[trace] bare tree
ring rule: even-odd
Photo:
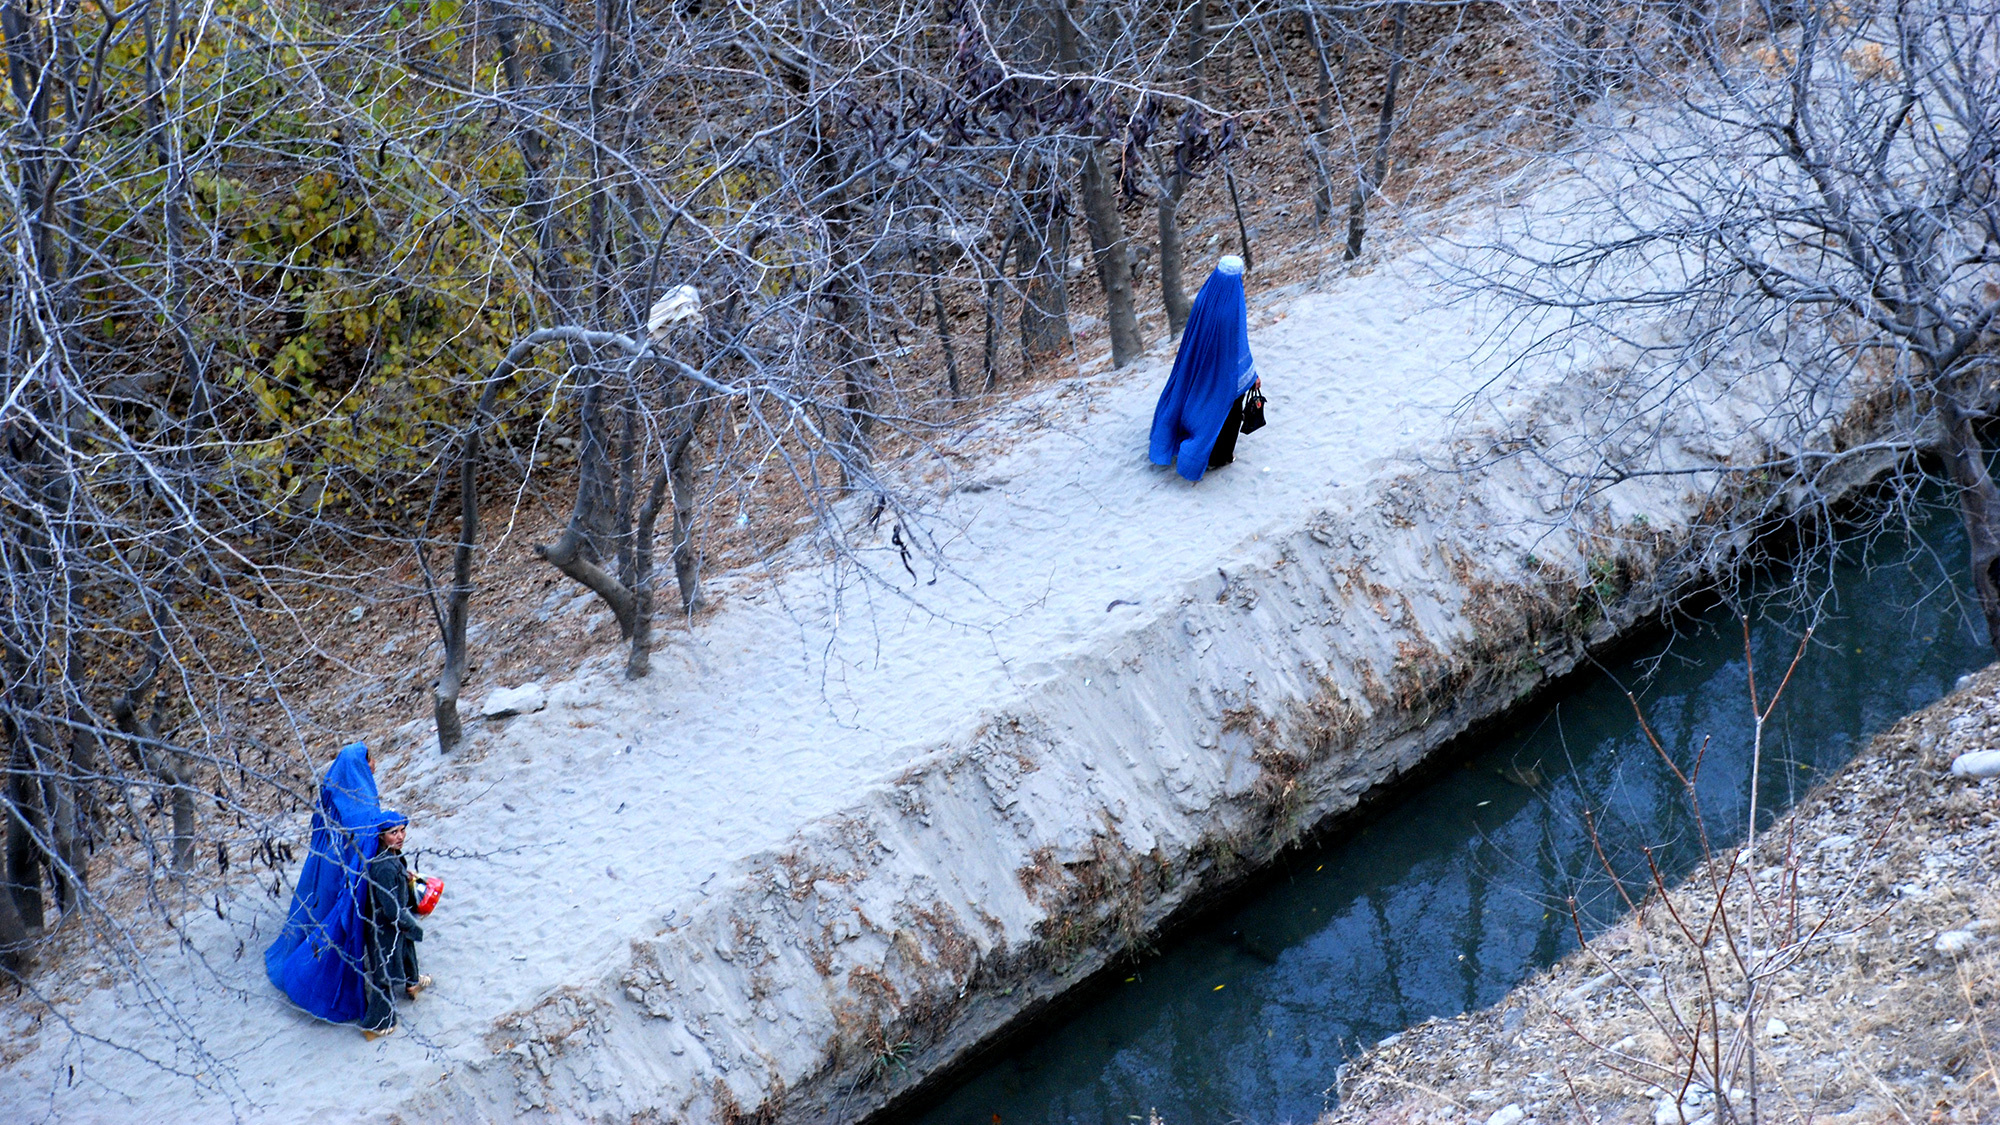
[[[1328,40],[1327,29],[1316,3],[1308,3],[1303,19],[1312,51],[1316,82],[1310,131],[1306,132],[1306,145],[1315,180],[1313,199],[1316,224],[1323,224],[1333,211],[1333,179],[1323,139],[1331,124],[1335,98],[1342,85],[1347,61],[1347,50],[1338,51],[1338,75]],[[1333,27],[1342,29],[1343,23],[1336,19]]]
[[[1465,282],[1522,301],[1520,325],[1559,349],[1585,334],[1620,345],[1637,356],[1624,387],[1609,397],[1605,440],[1577,475],[1588,488],[1647,472],[1645,417],[1674,409],[1696,376],[1725,356],[1777,375],[1798,445],[1717,475],[1754,474],[1760,493],[1814,495],[1831,466],[1888,448],[1936,450],[1968,531],[1971,579],[1996,648],[2000,648],[2000,507],[1977,426],[1994,406],[1992,331],[2000,300],[2000,45],[1989,9],[1969,0],[1859,6],[1812,0],[1732,15],[1692,5],[1642,13],[1614,28],[1587,8],[1521,9],[1562,91],[1575,92],[1578,72],[1617,92],[1590,104],[1558,99],[1569,144],[1552,162],[1571,174],[1560,189],[1572,202],[1562,218],[1498,245],[1501,264]],[[1873,402],[1880,440],[1816,453],[1803,436],[1831,430],[1856,402]],[[1905,458],[1895,480],[1906,489],[1921,481],[1923,461]],[[1666,327],[1663,336],[1633,336],[1637,314]]]
[[[1192,310],[1186,288],[1180,226],[1180,205],[1196,172],[1196,162],[1206,136],[1198,111],[1188,107],[1180,114],[1172,144],[1163,151],[1158,171],[1157,220],[1160,255],[1160,280],[1162,300],[1171,335],[1179,336]],[[1205,61],[1208,45],[1206,22],[1207,0],[1188,0],[1181,27],[1187,96],[1197,103],[1205,98]]]
[[[1143,349],[1134,303],[1131,248],[1127,240],[1118,208],[1119,184],[1107,170],[1097,138],[1086,138],[1080,147],[1080,185],[1086,223],[1096,268],[1105,297],[1114,367],[1127,366]],[[1059,60],[1063,71],[1074,74],[1085,71],[1083,35],[1066,7],[1057,6],[1055,18]],[[1115,8],[1101,13],[1107,19],[1115,14]]]
[[[1349,200],[1345,258],[1352,259],[1359,255],[1365,233],[1367,200],[1380,190],[1389,170],[1389,149],[1394,129],[1397,92],[1405,66],[1405,48],[1409,17],[1409,3],[1396,3],[1389,17],[1391,32],[1387,52],[1388,62],[1374,138],[1367,165],[1357,171],[1357,179]]]

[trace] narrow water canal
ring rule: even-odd
[[[1344,838],[1285,859],[1281,877],[1253,900],[1170,943],[1088,1007],[987,1066],[920,1119],[929,1125],[1129,1125],[1156,1108],[1169,1125],[1310,1123],[1327,1106],[1339,1064],[1361,1047],[1427,1018],[1494,1004],[1517,982],[1574,948],[1567,898],[1583,901],[1587,931],[1615,920],[1615,895],[1592,855],[1585,814],[1593,817],[1619,871],[1638,872],[1641,845],[1653,845],[1685,873],[1698,853],[1690,804],[1639,728],[1623,691],[1634,690],[1663,745],[1684,764],[1710,739],[1698,790],[1704,817],[1717,842],[1740,840],[1748,805],[1749,718],[1741,627],[1726,609],[1684,623],[1676,638],[1642,657],[1607,667],[1453,771]],[[1958,676],[1990,660],[1947,583],[1963,565],[1963,536],[1950,512],[1933,512],[1916,542],[1884,541],[1873,554],[1878,565],[1840,564],[1817,633],[1768,730],[1760,822],[1767,821],[1893,721],[1945,694]],[[1768,693],[1793,653],[1801,620],[1772,617],[1752,627],[1760,685]]]

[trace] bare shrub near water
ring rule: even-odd
[[[1608,1042],[1557,1010],[1555,1016],[1585,1048],[1589,1066],[1652,1095],[1657,1123],[1809,1121],[1822,1114],[1819,1067],[1800,1067],[1797,1055],[1759,1049],[1790,1037],[1793,1028],[1771,1013],[1784,1000],[1797,1020],[1811,1010],[1795,1002],[1813,989],[1806,979],[1837,945],[1879,924],[1886,909],[1857,920],[1849,906],[1867,890],[1858,878],[1828,887],[1811,873],[1800,843],[1798,817],[1790,817],[1781,836],[1758,840],[1758,809],[1766,727],[1813,640],[1809,628],[1775,690],[1760,696],[1748,619],[1744,619],[1744,666],[1752,726],[1746,831],[1741,849],[1718,851],[1708,836],[1698,785],[1708,745],[1705,740],[1685,768],[1659,742],[1635,697],[1628,697],[1645,737],[1679,784],[1701,850],[1694,874],[1681,888],[1669,884],[1648,848],[1645,898],[1635,904],[1609,863],[1592,824],[1592,844],[1632,915],[1610,950],[1586,941],[1580,910],[1570,901],[1581,958],[1603,974],[1577,991],[1611,985],[1645,1029]],[[1972,958],[1955,965],[1966,1006],[1958,1018],[1980,1022],[1980,970]],[[1593,1119],[1585,1099],[1621,1092],[1565,1069],[1564,1082],[1582,1118]],[[1847,842],[1863,856],[1886,860],[1886,835],[1903,817],[1889,817],[1871,838]],[[1986,1079],[1998,1079],[1988,1054]]]
[[[1685,767],[1660,742],[1635,697],[1627,693],[1644,736],[1680,788],[1700,850],[1689,894],[1679,895],[1650,847],[1641,848],[1647,863],[1643,901],[1635,901],[1625,887],[1627,878],[1613,868],[1594,822],[1588,826],[1594,850],[1647,946],[1646,977],[1636,976],[1633,965],[1594,956],[1575,898],[1568,903],[1578,943],[1614,986],[1629,993],[1653,1029],[1645,1050],[1629,1051],[1630,1042],[1598,1043],[1565,1017],[1562,1022],[1614,1071],[1658,1096],[1661,1117],[1688,1123],[1710,1113],[1715,1122],[1762,1121],[1773,1076],[1760,1072],[1757,1042],[1769,985],[1826,939],[1825,920],[1800,916],[1798,853],[1787,845],[1771,867],[1762,865],[1757,842],[1758,794],[1766,725],[1812,641],[1808,628],[1781,680],[1766,698],[1759,693],[1748,617],[1742,619],[1748,700],[1752,719],[1746,838],[1741,849],[1720,852],[1710,839],[1698,786],[1709,743],[1705,738]],[[1565,1076],[1584,1118],[1591,1118],[1570,1076]]]

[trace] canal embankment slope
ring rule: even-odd
[[[1959,691],[1895,724],[1761,836],[1754,862],[1724,853],[1721,870],[1703,869],[1487,1009],[1425,1023],[1384,1040],[1348,1064],[1338,1088],[1340,1104],[1320,1125],[1588,1121],[1698,1122],[1748,1118],[1753,1089],[1765,1121],[1988,1123],[2000,1112],[2000,969],[2000,779],[1955,776],[1950,766],[1959,755],[2000,746],[2000,666],[1965,677]],[[1736,949],[1753,950],[1761,998],[1749,1006]],[[1727,1107],[1718,1105],[1715,1058],[1725,1064]],[[1756,870],[1762,907],[1750,903],[1747,872]]]
[[[856,1120],[889,1104],[1296,841],[1396,781],[1473,723],[1500,714],[1705,581],[1740,566],[1747,533],[1706,534],[1751,510],[1781,520],[1788,497],[1735,490],[1718,466],[1760,463],[1772,447],[1839,449],[1869,436],[1864,389],[1801,431],[1781,366],[1721,354],[1648,426],[1643,458],[1663,472],[1577,486],[1601,446],[1630,440],[1628,354],[1517,364],[1492,306],[1444,285],[1415,238],[1394,255],[1309,288],[1252,294],[1252,342],[1272,405],[1272,426],[1242,441],[1236,464],[1193,486],[1145,463],[1144,434],[1172,353],[1063,381],[909,473],[932,499],[900,518],[854,503],[833,565],[798,557],[715,582],[716,612],[656,651],[652,678],[627,684],[609,655],[548,686],[546,708],[486,725],[461,757],[439,760],[419,719],[379,740],[383,783],[452,889],[426,927],[425,967],[438,981],[395,1038],[372,1044],[283,1008],[257,964],[283,906],[255,885],[189,913],[175,945],[134,954],[153,992],[117,984],[58,996],[10,1027],[0,1112],[10,1119],[127,1120],[170,1104],[267,1120]],[[1837,462],[1812,502],[1867,480],[1875,461]],[[937,549],[903,558],[914,535]]]

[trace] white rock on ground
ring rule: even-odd
[[[1978,935],[1968,930],[1953,930],[1940,933],[1933,944],[1938,953],[1955,957],[1961,955],[1971,949],[1978,942]]]
[[[57,998],[60,1015],[7,1041],[0,1119],[119,1120],[237,1112],[261,1121],[577,1119],[652,1116],[702,1123],[754,1111],[777,1089],[808,1100],[777,1106],[791,1120],[857,1113],[885,1093],[866,1084],[870,1047],[911,1035],[916,1075],[1099,964],[1127,924],[1143,933],[1242,854],[1252,860],[1415,763],[1451,734],[1574,665],[1583,651],[1564,608],[1609,550],[1638,569],[1711,497],[1702,477],[1651,476],[1575,501],[1527,457],[1463,477],[1421,467],[1451,435],[1450,411],[1472,394],[1573,436],[1605,414],[1594,370],[1563,387],[1545,367],[1495,376],[1491,309],[1444,293],[1410,258],[1284,300],[1254,296],[1252,337],[1274,422],[1239,445],[1239,463],[1194,486],[1145,463],[1146,426],[1172,354],[1164,345],[1127,370],[1064,380],[958,447],[960,484],[925,513],[944,555],[908,581],[884,525],[846,509],[862,560],[891,581],[858,585],[849,570],[802,568],[718,580],[719,610],[699,629],[666,637],[647,681],[625,684],[613,653],[549,688],[546,710],[486,730],[464,756],[441,762],[417,716],[383,766],[389,802],[414,813],[413,848],[452,850],[427,865],[450,880],[453,894],[429,921],[422,956],[437,985],[407,1015],[405,1034],[372,1044],[287,1008],[264,980],[260,956],[284,909],[254,889],[188,914],[181,938],[147,952],[148,994],[127,983]],[[1672,465],[1761,455],[1771,383],[1720,355],[1712,394],[1662,421],[1655,448]],[[1599,641],[1661,597],[1652,592],[1586,627]],[[1058,914],[1113,937],[1070,945]]]
[[[486,696],[480,708],[481,717],[493,719],[542,711],[548,705],[547,693],[538,682],[529,682],[510,688],[495,689]]]
[[[1988,749],[1968,752],[1958,755],[1952,762],[1951,773],[1957,776],[1977,779],[2000,776],[2000,750]]]

